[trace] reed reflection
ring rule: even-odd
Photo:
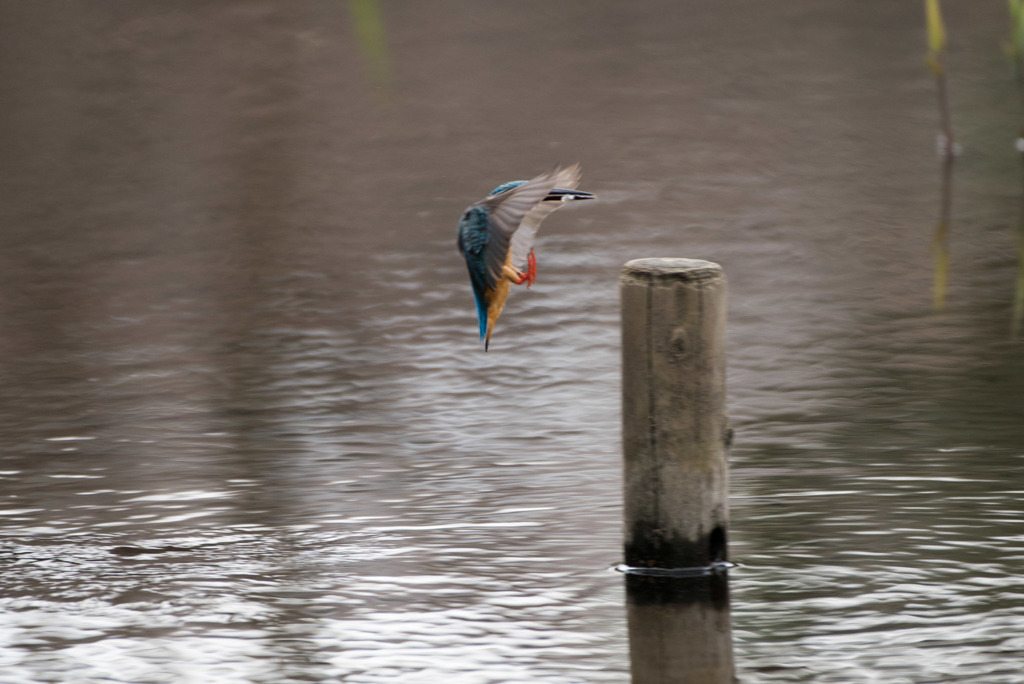
[[[950,258],[949,245],[949,231],[952,212],[952,191],[953,165],[956,149],[951,120],[950,106],[944,57],[946,46],[946,33],[939,0],[926,0],[926,20],[928,35],[928,48],[927,61],[936,79],[940,129],[938,140],[938,148],[942,156],[940,216],[934,232],[932,245],[935,261],[933,307],[935,311],[944,311]]]
[[[1021,117],[1020,128],[1015,145],[1022,163],[1022,171],[1024,171],[1024,3],[1020,0],[1009,0],[1011,31],[1011,40],[1009,46],[1009,54],[1013,66],[1014,82],[1020,107]],[[1018,266],[1011,323],[1011,335],[1015,338],[1019,336],[1024,316],[1024,173],[1021,174],[1022,186],[1015,234],[1017,247]]]
[[[1022,187],[1016,227],[1017,258],[1018,262],[1011,325],[1011,336],[1017,339],[1020,335],[1022,323],[1024,320],[1024,187]],[[1022,162],[1024,162],[1024,150],[1022,150]]]
[[[394,79],[387,39],[385,22],[379,6],[376,0],[351,0],[349,5],[353,24],[353,30],[358,40],[359,49],[374,87],[385,97],[392,95]]]

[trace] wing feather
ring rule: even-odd
[[[542,200],[556,187],[575,188],[579,181],[580,169],[577,164],[564,168],[555,168],[504,192],[489,197],[479,203],[490,208],[489,237],[487,253],[487,266],[489,275],[497,282],[511,250],[511,264],[523,271],[541,220],[560,206],[561,202],[544,205]]]
[[[525,270],[529,254],[533,248],[536,235],[542,221],[550,214],[563,205],[562,201],[545,201],[541,199],[522,219],[519,229],[514,232],[510,242],[511,264],[521,271]],[[554,184],[550,190],[555,188],[570,189],[577,189],[581,174],[579,164],[552,171]]]

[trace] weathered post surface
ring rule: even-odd
[[[727,559],[728,501],[727,455],[729,432],[725,410],[725,354],[726,278],[719,264],[691,259],[648,258],[629,261],[622,269],[620,280],[622,314],[625,564],[630,567],[671,569],[704,567]]]

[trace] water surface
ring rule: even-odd
[[[932,314],[930,234],[938,213],[937,117],[918,4],[794,0],[769,8],[738,2],[653,2],[640,6],[523,2],[512,7],[451,1],[425,3],[0,3],[0,92],[0,563],[0,682],[624,682],[630,677],[620,551],[618,270],[626,260],[654,255],[717,260],[730,277],[730,411],[734,422],[731,605],[736,671],[741,682],[1016,682],[1024,643],[1024,354],[1008,334],[1015,267],[1012,229],[1019,196],[1015,98],[1000,46],[1007,34],[1002,6],[947,2],[954,119],[964,151],[956,166],[949,309]],[[582,162],[585,187],[602,198],[551,216],[540,235],[538,284],[513,294],[485,355],[453,230],[462,209],[501,182],[536,174],[557,162]]]

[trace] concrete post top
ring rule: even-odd
[[[699,281],[711,280],[724,277],[724,271],[719,264],[704,260],[684,258],[642,258],[629,261],[623,267],[621,275],[623,280],[639,280],[648,281],[652,280]]]

